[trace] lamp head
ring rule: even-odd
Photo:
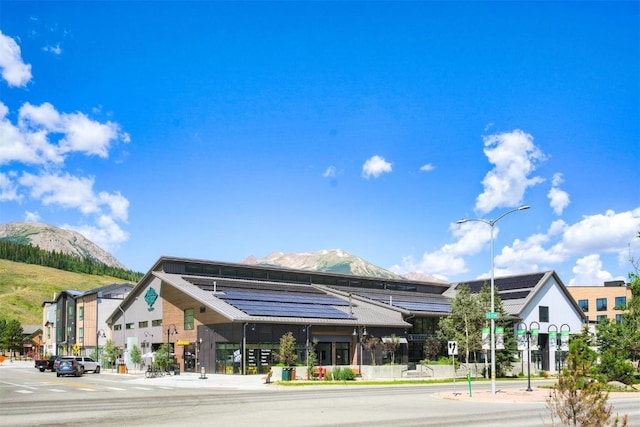
[[[522,210],[526,210],[531,208],[532,207],[528,205],[524,205],[519,207],[516,209],[520,211]]]

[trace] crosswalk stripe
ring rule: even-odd
[[[65,390],[57,389],[49,389],[49,391],[54,392],[65,392]]]
[[[125,390],[126,389],[115,387],[105,387],[110,390],[121,391]]]
[[[34,393],[34,391],[28,390],[16,390],[17,393],[30,394]]]
[[[85,388],[80,388],[80,390],[91,392],[97,391],[95,389]]]
[[[151,388],[141,387],[132,387],[135,389],[146,391],[152,390]]]

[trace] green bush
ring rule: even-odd
[[[628,385],[633,383],[636,370],[634,366],[627,360],[622,360],[618,359],[616,354],[612,351],[604,351],[601,356],[600,363],[597,367],[597,372],[605,377],[607,381],[618,381]]]
[[[325,374],[324,379],[326,381],[342,381],[355,380],[356,376],[355,372],[352,369],[348,368],[335,367],[332,371],[329,371]]]

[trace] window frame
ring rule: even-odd
[[[578,300],[578,305],[583,312],[588,312],[589,310],[589,300],[587,299],[582,299]]]
[[[538,315],[539,319],[539,322],[549,323],[549,306],[538,306],[539,311]]]
[[[183,315],[184,315],[183,322],[183,326],[185,331],[188,330],[194,330],[195,328],[195,309],[193,308],[188,308],[184,310]]]

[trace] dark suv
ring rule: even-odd
[[[80,364],[74,357],[63,357],[59,359],[59,361],[56,370],[57,377],[68,375],[72,375],[77,377],[82,376],[83,372],[82,366]]]

